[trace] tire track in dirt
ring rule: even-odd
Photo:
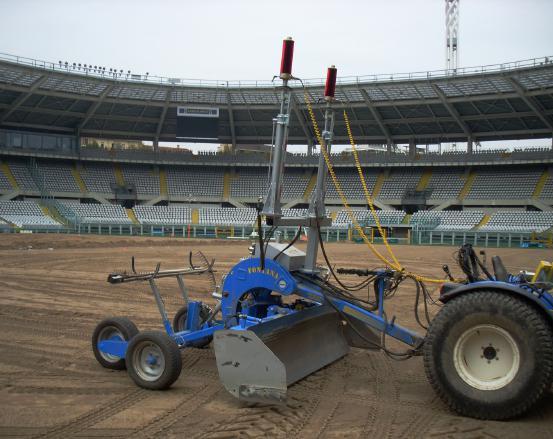
[[[13,394],[31,394],[54,395],[118,395],[128,393],[128,389],[122,388],[105,387],[95,388],[89,388],[49,387],[27,386],[15,386],[8,389],[8,393]]]
[[[374,410],[368,416],[362,431],[363,435],[369,435],[375,437],[382,438],[391,437],[399,400],[399,391],[392,379],[395,373],[389,359],[381,352],[373,352],[366,354],[374,368],[375,380]]]
[[[105,250],[83,248],[79,237],[66,238],[78,247],[66,250],[56,248],[57,237],[46,237],[54,242],[55,252],[4,252],[1,256],[12,268],[5,264],[0,269],[0,344],[0,351],[6,351],[4,362],[0,357],[2,395],[8,396],[0,404],[0,433],[17,436],[74,437],[94,437],[155,436],[230,438],[254,436],[265,437],[362,436],[383,437],[450,437],[454,439],[467,439],[475,437],[553,437],[551,418],[553,405],[551,397],[544,402],[538,419],[535,414],[507,423],[491,423],[455,417],[437,402],[416,394],[425,378],[421,368],[403,363],[391,363],[383,353],[358,351],[288,388],[289,402],[288,407],[245,406],[228,395],[219,382],[212,349],[183,351],[183,376],[176,386],[184,386],[186,394],[178,394],[148,422],[139,419],[133,420],[129,428],[117,428],[117,419],[109,420],[107,428],[98,428],[102,420],[110,418],[115,410],[102,411],[106,403],[123,400],[122,405],[130,404],[128,413],[136,413],[135,400],[125,402],[126,396],[142,390],[133,387],[125,372],[106,371],[96,363],[90,349],[90,336],[95,325],[108,313],[136,316],[139,325],[161,328],[155,305],[148,288],[137,288],[130,284],[112,287],[106,285],[105,276],[112,268],[127,265],[131,253],[137,256],[141,266],[147,267],[156,258],[168,267],[182,265],[182,258],[175,257],[176,247],[165,248],[165,241],[157,241],[149,246],[127,248],[123,245],[107,244],[114,258],[105,258]],[[37,428],[28,426],[23,418],[17,428],[8,417],[8,404],[28,408],[50,399],[51,395],[66,399],[89,399],[86,413],[52,428],[40,410],[32,411]],[[220,272],[231,267],[242,244],[222,246],[210,242],[210,248],[224,264],[217,264]],[[401,320],[411,317],[414,290],[408,288],[389,303]],[[338,256],[335,260],[351,264],[359,246],[351,244],[329,244],[329,250]],[[168,308],[182,303],[175,287],[160,282]],[[205,299],[206,280],[194,277],[190,297]],[[425,247],[403,249],[407,254],[404,259],[420,265]],[[531,259],[530,251],[512,253],[523,264]],[[429,261],[439,260],[442,249],[434,248],[428,250]],[[352,263],[358,268],[371,263],[370,259]],[[3,237],[3,245],[10,244],[5,240],[19,237]],[[124,411],[117,416],[126,417]]]
[[[218,393],[222,390],[222,386],[218,382],[205,384],[205,385],[193,393],[191,392],[182,399],[173,409],[169,410],[136,429],[129,437],[148,438],[160,437],[158,435],[165,435],[172,426],[179,422],[185,422],[186,418],[192,415],[204,405],[215,398]]]
[[[321,370],[308,377],[291,387],[288,392],[288,401],[286,406],[267,406],[259,404],[254,404],[243,407],[244,403],[234,402],[241,407],[237,409],[237,415],[235,419],[226,416],[221,419],[206,425],[201,429],[205,430],[193,437],[198,438],[220,439],[225,438],[260,437],[303,437],[304,428],[308,421],[318,409],[326,382],[325,371]]]
[[[49,439],[75,437],[77,434],[99,422],[115,415],[135,405],[148,397],[149,392],[143,389],[137,389],[128,393],[121,398],[117,398],[66,423],[51,429],[45,433],[33,436],[33,439]]]
[[[342,398],[345,384],[343,374],[339,373],[348,369],[337,365],[344,360],[339,360],[320,371],[323,381],[323,385],[318,392],[312,392],[312,394],[317,396],[315,403],[301,428],[295,431],[295,437],[301,437],[305,435],[311,437],[320,437],[331,422],[337,410]]]

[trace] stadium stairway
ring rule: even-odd
[[[86,193],[89,192],[76,164],[74,163],[71,170],[73,176],[76,182],[82,193]]]
[[[431,178],[432,176],[432,169],[430,168],[426,168],[428,169],[425,169],[416,187],[416,191],[421,191],[425,190],[428,186]]]
[[[41,202],[39,202],[39,205],[41,209],[45,216],[49,217],[61,224],[68,226],[69,224],[68,220],[53,206],[47,206]]]
[[[227,201],[230,197],[231,193],[231,177],[232,179],[231,173],[229,170],[225,170],[224,176],[223,179],[223,199]]]
[[[42,211],[45,216],[50,216],[50,213],[48,207],[44,205],[40,204],[40,207]]]
[[[125,182],[122,170],[119,164],[115,164],[114,166],[114,170],[115,178],[117,185],[122,186],[126,185],[125,184]]]
[[[548,169],[546,169],[541,175],[536,186],[532,195],[533,198],[539,198],[548,179],[550,175]]]
[[[18,184],[8,164],[8,163],[2,161],[0,164],[0,168],[12,186],[12,188],[16,190],[20,189]]]
[[[459,200],[464,200],[466,197],[470,192],[476,177],[476,173],[475,171],[471,169],[466,177],[465,183],[459,194]]]
[[[192,224],[199,224],[200,220],[199,209],[197,208],[193,208],[191,214],[191,220]]]
[[[125,210],[127,214],[127,215],[132,222],[134,224],[138,224],[140,223],[137,218],[133,210],[131,209],[126,208]]]
[[[309,180],[305,190],[303,194],[303,200],[309,200],[309,197],[311,193],[315,187],[317,179],[317,173],[313,172]]]
[[[375,185],[373,189],[372,198],[374,199],[378,197],[379,195],[385,180],[386,180],[386,171],[381,171],[383,172],[380,172],[377,178]]]
[[[168,190],[167,177],[165,169],[161,168],[159,170],[160,191],[160,195],[166,199],[167,199],[168,195]]]
[[[491,217],[489,214],[485,214],[482,219],[472,230],[477,230],[482,227],[484,226],[490,221]]]

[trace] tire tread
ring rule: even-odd
[[[97,339],[101,330],[107,326],[114,326],[122,332],[126,341],[129,341],[140,332],[137,327],[128,317],[108,317],[103,320],[96,326],[92,336],[92,348],[94,355],[97,360],[103,367],[115,370],[122,370],[126,369],[126,365],[125,358],[113,363],[107,361],[101,357],[97,344],[98,343]]]
[[[134,337],[127,350],[126,360],[128,365],[128,373],[131,378],[138,386],[151,390],[163,390],[167,389],[179,378],[182,368],[182,360],[179,348],[176,342],[165,333],[158,331],[143,331]],[[165,371],[159,379],[151,382],[142,380],[135,372],[132,362],[133,351],[136,345],[143,340],[148,340],[153,342],[160,347],[165,357]]]
[[[526,301],[509,294],[488,290],[482,290],[463,295],[448,302],[432,322],[427,335],[424,348],[424,367],[429,382],[437,394],[451,409],[460,414],[480,419],[504,420],[519,416],[530,410],[544,395],[551,385],[553,377],[553,336],[550,324],[535,307]],[[538,386],[521,403],[500,412],[476,407],[472,404],[464,404],[447,392],[437,376],[433,359],[432,347],[437,332],[453,317],[461,312],[466,314],[467,310],[473,309],[473,305],[483,300],[490,300],[491,298],[499,305],[510,307],[518,313],[527,324],[533,327],[540,347],[539,360],[540,368],[543,372]]]

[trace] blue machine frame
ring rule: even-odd
[[[320,286],[296,276],[285,269],[277,262],[266,258],[262,271],[260,258],[250,257],[241,261],[232,268],[226,277],[222,287],[221,308],[222,319],[201,324],[200,315],[201,301],[188,301],[188,312],[184,331],[175,332],[168,318],[157,287],[153,284],[152,289],[160,310],[163,325],[167,334],[175,340],[179,347],[183,348],[212,335],[216,331],[223,329],[245,330],[253,326],[275,319],[282,315],[298,312],[282,305],[282,296],[296,295],[305,299],[314,306],[323,305],[327,300],[332,302],[333,306],[345,314],[362,322],[374,329],[413,347],[419,346],[424,338],[421,334],[414,332],[386,319],[384,308],[385,279],[391,272],[384,270],[377,272],[376,280],[378,296],[378,308],[374,311],[369,311],[344,300],[325,295]],[[531,289],[519,283],[518,277],[512,276],[511,283],[495,281],[480,281],[460,286],[439,297],[444,303],[459,295],[482,289],[500,291],[521,296],[540,307],[550,319],[553,319],[553,296],[544,290]],[[128,342],[117,337],[99,342],[98,347],[102,352],[124,358],[126,353]],[[250,300],[243,300],[251,294]]]
[[[422,343],[423,337],[417,333],[385,319],[384,306],[384,281],[389,272],[384,269],[377,274],[379,305],[375,312],[369,311],[344,300],[326,296],[319,286],[304,279],[297,278],[282,267],[279,263],[269,259],[265,260],[264,271],[261,270],[261,262],[259,258],[252,257],[243,260],[234,266],[226,277],[222,289],[221,309],[222,319],[201,324],[199,311],[203,302],[198,301],[188,301],[188,311],[185,331],[175,332],[168,318],[161,300],[157,300],[162,317],[162,323],[167,334],[182,348],[211,335],[216,331],[223,329],[245,330],[251,327],[297,311],[282,306],[281,297],[294,294],[307,300],[314,306],[321,306],[327,299],[340,311],[362,322],[375,329],[414,347]],[[128,342],[116,337],[112,339],[100,341],[98,345],[100,351],[123,358],[126,353]],[[247,304],[243,299],[252,292],[255,299]],[[156,288],[152,288],[157,299],[159,294]]]

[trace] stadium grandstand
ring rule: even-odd
[[[272,119],[280,104],[278,92],[270,82],[197,82],[139,75],[111,75],[102,70],[0,55],[0,231],[62,232],[196,236],[248,236],[254,228],[257,200],[268,192],[270,151],[262,146],[272,142]],[[550,138],[553,132],[553,59],[543,58],[491,66],[421,73],[339,78],[334,144],[350,145],[341,109],[348,111],[354,137],[358,143],[385,145],[381,150],[362,150],[359,155],[367,187],[377,210],[377,217],[391,237],[412,242],[456,243],[461,239],[487,245],[518,245],[553,232],[553,147],[477,150],[474,145],[488,141],[527,140]],[[287,154],[283,178],[284,215],[303,215],[315,184],[318,156],[315,152],[316,136],[310,122],[303,89],[297,87],[293,94],[289,143],[307,145],[306,154]],[[159,142],[177,142],[179,107],[212,108],[218,115],[217,132],[207,141],[230,146],[224,152],[192,154],[189,150],[162,147]],[[371,229],[375,226],[351,152],[331,154],[337,177],[359,224]],[[327,209],[333,225],[327,228],[327,239],[354,239],[350,218],[331,179],[327,179]],[[305,81],[307,94],[314,107],[317,120],[322,125],[322,81]],[[467,142],[467,151],[429,152],[425,145],[443,142]],[[153,145],[130,149],[116,148],[117,142],[148,141]],[[111,148],[101,147],[84,139],[112,139]],[[258,151],[240,152],[240,145],[259,145]],[[409,145],[404,151],[395,146],[400,144]]]

